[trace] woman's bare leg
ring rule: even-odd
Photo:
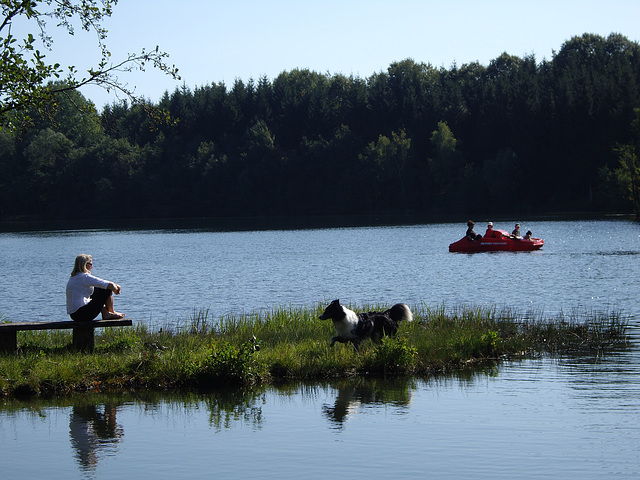
[[[103,319],[119,319],[124,318],[125,315],[123,313],[115,312],[114,308],[114,304],[113,295],[109,295],[105,302],[105,304],[101,311]]]

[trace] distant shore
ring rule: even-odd
[[[465,228],[468,214],[448,214],[398,214],[362,215],[272,216],[234,217],[158,218],[101,219],[51,220],[33,217],[13,217],[0,220],[0,232],[20,232],[72,230],[150,230],[177,229],[227,231],[246,231],[333,228],[368,227],[373,226],[395,226],[449,223],[460,223]],[[552,221],[618,219],[636,220],[635,216],[629,213],[575,212],[551,212],[525,215],[528,221]],[[473,219],[509,223],[520,217],[509,213],[474,213]]]

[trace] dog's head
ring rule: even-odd
[[[323,313],[319,317],[319,319],[324,320],[330,320],[328,319],[338,320],[344,317],[345,313],[342,306],[340,304],[338,299],[336,299],[327,306]]]

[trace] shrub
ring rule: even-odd
[[[238,346],[225,341],[219,341],[212,344],[204,358],[197,367],[195,376],[198,387],[205,388],[222,385],[251,384],[259,375],[257,364],[254,359],[254,353],[260,350],[257,340],[253,339]]]
[[[380,373],[385,375],[391,373],[406,373],[410,372],[414,364],[414,360],[417,354],[417,349],[409,345],[407,339],[403,337],[384,337],[381,344],[375,346],[365,358],[363,367],[367,372],[374,373]]]

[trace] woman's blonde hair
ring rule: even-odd
[[[79,273],[90,273],[86,265],[92,262],[92,258],[91,255],[84,254],[80,254],[75,258],[74,267],[71,276],[73,276]]]

